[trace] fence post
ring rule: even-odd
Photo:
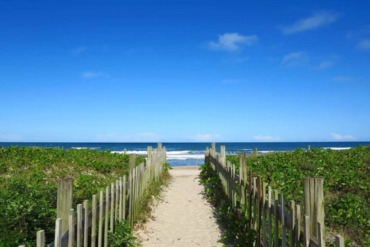
[[[69,212],[69,226],[68,243],[68,247],[72,247],[74,246],[74,242],[75,238],[74,240],[75,233],[74,229],[75,224],[74,215],[74,210],[72,207]]]
[[[304,181],[304,193],[305,211],[305,215],[310,217],[310,232],[311,236],[315,237],[319,244],[321,241],[322,246],[325,246],[325,241],[323,241],[324,231],[324,206],[323,189],[323,185],[324,181],[323,178],[315,177],[317,178],[310,178],[306,177]],[[317,223],[320,223],[321,228],[320,230]]]
[[[222,161],[224,166],[227,165],[226,162],[226,148],[223,144],[221,147],[220,145],[220,153]]]
[[[240,203],[243,211],[244,213],[246,209],[245,201],[246,197],[245,192],[246,179],[245,172],[246,169],[245,164],[246,157],[244,153],[243,154],[239,154],[239,174],[240,192],[241,199]]]
[[[257,227],[257,242],[256,246],[260,247],[262,245],[262,241],[261,237],[262,233],[261,231],[262,227],[262,214],[263,200],[263,196],[262,181],[260,176],[258,174],[257,179],[257,196],[258,206],[256,207],[257,211],[256,219]]]
[[[101,189],[100,193],[99,202],[99,221],[98,228],[99,226],[98,233],[98,247],[103,247],[103,224],[104,202],[104,193]]]
[[[91,247],[95,247],[96,245],[96,239],[97,235],[96,234],[97,210],[97,196],[95,193],[92,198],[92,212],[91,229]]]
[[[136,154],[130,154],[129,161],[129,167],[130,169],[129,168],[130,172],[135,166],[136,162]]]
[[[300,205],[296,205],[296,233],[295,240],[296,246],[300,246],[299,243],[300,243],[301,227],[301,207]]]
[[[106,187],[105,196],[105,207],[104,224],[104,247],[108,247],[108,233],[109,215],[109,203],[110,205],[109,196],[109,192],[110,186],[108,186]]]
[[[124,175],[123,178],[123,190],[122,197],[123,195],[122,202],[123,202],[122,209],[122,219],[125,220],[126,220],[126,204],[127,196],[126,198],[127,193],[126,188],[127,179],[127,175]]]
[[[336,247],[344,247],[344,239],[341,235],[337,235],[335,238]]]
[[[82,225],[83,219],[83,208],[82,204],[78,204],[77,207],[77,232],[76,230],[77,236],[77,242],[76,246],[79,247],[83,246],[82,245],[83,237],[83,223]]]
[[[89,202],[88,200],[84,200],[83,204],[84,212],[84,228],[83,245],[84,247],[88,247],[88,237],[89,219]]]
[[[61,242],[62,238],[62,234],[63,236],[62,229],[63,225],[62,220],[63,219],[59,218],[56,220],[55,231],[55,235],[54,246],[57,247],[63,247],[61,246],[62,240]]]
[[[45,231],[43,230],[41,230],[37,232],[37,247],[45,247]]]
[[[62,229],[61,230],[63,235],[68,229],[68,224],[69,212],[72,207],[72,203],[73,197],[72,199],[73,191],[73,179],[71,178],[61,178],[63,179],[59,179],[58,183],[57,204],[57,218],[61,218],[63,223],[62,225]]]
[[[110,227],[109,229],[112,233],[114,230],[114,218],[115,202],[115,183],[113,183],[115,182],[111,183],[111,188],[110,195],[111,193],[110,201],[111,199],[110,206]]]

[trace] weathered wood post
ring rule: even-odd
[[[344,247],[344,238],[340,235],[336,235],[335,239],[336,247]]]
[[[148,146],[147,149],[147,154],[146,165],[149,169],[149,177],[150,181],[152,181],[154,177],[154,168],[152,162],[152,151],[153,151],[151,146]]]
[[[95,247],[96,245],[97,234],[96,229],[97,223],[97,196],[95,193],[92,198],[92,212],[91,229],[91,247]]]
[[[62,247],[62,240],[61,242],[63,234],[62,231],[63,227],[63,223],[61,222],[63,222],[61,218],[59,218],[56,220],[55,229],[55,233],[54,246],[57,247]]]
[[[84,216],[83,214],[84,219],[83,234],[83,245],[84,247],[88,247],[88,239],[89,221],[89,202],[88,200],[84,200],[83,204],[83,208]]]
[[[37,232],[37,245],[35,246],[40,247],[45,247],[45,231],[43,230],[41,230]]]
[[[305,212],[305,216],[308,216],[310,220],[309,228],[310,235],[314,237],[320,244],[320,246],[325,246],[324,235],[324,202],[323,187],[324,179],[318,177],[314,178],[310,178],[306,177],[304,181],[304,194]],[[318,226],[319,223],[321,227]]]
[[[74,229],[75,224],[74,213],[74,209],[72,208],[69,213],[69,226],[68,243],[68,247],[74,247],[74,245],[75,237],[74,239],[75,233]]]
[[[211,145],[212,150],[215,152],[216,152],[216,144],[214,141]]]
[[[129,160],[129,172],[130,176],[129,181],[130,181],[129,194],[129,221],[131,226],[133,226],[134,218],[134,212],[135,194],[135,187],[134,189],[135,181],[135,172],[136,156],[135,154],[131,154]]]
[[[73,191],[73,179],[71,178],[63,178],[58,180],[57,205],[57,218],[61,218],[62,220],[62,227],[61,231],[63,235],[68,230],[69,212],[72,207],[73,197],[72,199]]]
[[[243,154],[239,154],[239,174],[240,192],[241,199],[240,197],[240,201],[241,207],[243,211],[244,213],[246,209],[246,202],[245,204],[246,197],[245,193],[246,177],[246,169],[245,165],[246,157],[245,153],[241,153]]]
[[[220,152],[222,161],[224,166],[226,165],[226,148],[223,144],[220,148]]]

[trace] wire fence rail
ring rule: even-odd
[[[72,196],[73,180],[69,178],[60,179],[58,183],[57,212],[57,218],[55,224],[55,237],[53,242],[47,245],[50,247],[85,247],[89,246],[94,247],[105,247],[109,246],[108,233],[114,231],[116,225],[126,219],[132,227],[138,216],[138,210],[139,202],[151,182],[159,180],[166,162],[166,149],[159,143],[157,148],[147,147],[147,161],[136,166],[136,155],[131,153],[130,157],[128,174],[120,177],[97,194],[93,195],[91,202],[87,199],[81,204],[77,205],[76,210],[72,208]],[[46,247],[45,230],[39,230],[36,235],[36,247]],[[24,247],[23,244],[18,247]]]
[[[297,247],[301,246],[308,247],[325,247],[324,204],[323,187],[324,179],[319,177],[311,178],[307,177],[304,181],[304,208],[292,201],[286,203],[284,196],[263,181],[260,176],[255,176],[252,171],[249,171],[245,165],[246,154],[239,155],[239,173],[236,173],[236,166],[230,162],[226,161],[226,147],[222,145],[218,154],[214,142],[211,148],[206,150],[205,157],[205,162],[210,163],[212,168],[217,172],[223,186],[225,193],[233,208],[239,208],[248,220],[249,228],[256,231],[256,239],[255,246],[260,247],[275,246],[273,247],[284,246]],[[344,247],[344,238],[337,234],[335,242],[335,247]]]

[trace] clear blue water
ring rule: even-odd
[[[259,153],[273,152],[290,151],[302,148],[307,149],[309,145],[312,149],[317,147],[338,149],[345,148],[349,148],[363,145],[370,146],[370,142],[277,142],[239,143],[233,143],[217,143],[215,147],[219,150],[220,145],[225,145],[228,154],[249,153],[257,149]],[[44,142],[31,143],[20,142],[0,142],[0,146],[4,147],[11,146],[29,146],[52,147],[57,147],[65,149],[76,148],[84,148],[100,150],[108,150],[116,152],[122,152],[125,150],[129,153],[142,153],[146,151],[148,146],[156,147],[158,143],[74,143]],[[195,165],[201,165],[204,161],[204,152],[206,148],[211,146],[211,143],[165,143],[161,144],[167,149],[167,157],[168,163],[172,166]]]

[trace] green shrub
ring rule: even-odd
[[[121,222],[116,224],[115,230],[113,233],[109,231],[108,238],[108,242],[110,247],[132,247],[139,246],[137,238],[134,236],[131,228],[128,222],[124,220],[124,221]]]
[[[35,246],[36,232],[41,229],[45,230],[47,243],[52,241],[56,215],[57,182],[59,178],[70,177],[74,179],[73,194],[74,207],[86,199],[91,199],[92,195],[121,176],[128,173],[129,155],[113,154],[108,151],[80,150],[71,149],[65,150],[54,148],[22,147],[9,147],[0,149],[0,246],[16,246],[22,244],[29,246]],[[137,164],[145,161],[143,157],[138,157]]]
[[[253,246],[253,242],[255,241],[256,233],[254,230],[249,229],[248,225],[248,221],[244,215],[241,210],[240,206],[238,204],[236,208],[232,208],[224,192],[221,181],[216,171],[214,171],[208,162],[200,167],[201,171],[200,176],[200,181],[204,187],[204,191],[205,195],[210,202],[215,206],[218,218],[218,219],[224,230],[221,239],[224,244],[231,243],[235,247],[240,247]]]
[[[258,156],[253,155],[247,158],[246,165],[250,170],[259,175],[274,188],[284,195],[287,201],[293,200],[302,205],[303,199],[303,179],[306,177],[313,177],[315,176],[324,178],[325,217],[325,223],[327,227],[333,231],[338,230],[348,238],[354,240],[358,243],[363,243],[369,239],[370,233],[370,211],[367,206],[370,205],[370,181],[369,177],[370,165],[370,147],[359,147],[346,150],[337,151],[335,150],[326,150],[318,148],[308,151],[301,149],[291,152],[284,152]],[[239,161],[237,156],[227,156],[227,159],[238,166]]]

